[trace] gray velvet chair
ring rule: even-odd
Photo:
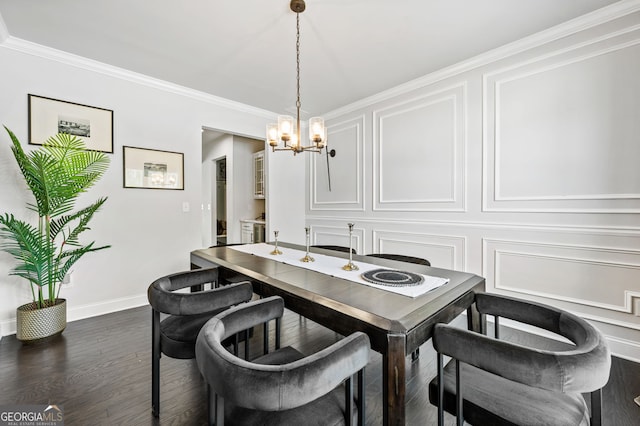
[[[162,277],[154,281],[148,288],[148,299],[152,309],[152,411],[154,416],[158,417],[160,409],[160,378],[160,359],[162,354],[179,359],[190,359],[195,357],[195,345],[198,334],[202,326],[216,314],[231,306],[252,300],[252,287],[249,282],[245,282],[217,288],[189,293],[175,291],[192,287],[202,288],[207,283],[215,284],[218,279],[218,268],[209,268],[177,273]],[[160,313],[168,315],[160,321]]]
[[[209,424],[218,426],[229,425],[251,426],[302,425],[333,425],[352,424],[354,415],[360,425],[364,425],[364,370],[369,358],[370,343],[367,335],[359,332],[353,334],[316,353],[306,357],[292,347],[279,348],[279,325],[284,309],[284,303],[280,297],[274,296],[234,307],[215,316],[201,329],[196,346],[196,358],[198,366],[208,386]],[[240,331],[268,321],[276,319],[276,349],[251,361],[239,358],[225,349],[221,342]],[[358,388],[357,404],[353,399],[353,375],[357,376]],[[344,393],[339,391],[344,381]]]
[[[438,323],[434,329],[433,344],[438,354],[438,376],[431,383],[429,389],[430,401],[439,408],[439,425],[443,424],[444,410],[457,416],[458,424],[462,424],[462,418],[470,424],[479,425],[601,425],[601,389],[608,381],[611,363],[609,350],[602,334],[585,320],[560,309],[536,303],[493,294],[476,294],[476,302],[479,313],[496,316],[496,338]],[[542,350],[500,340],[498,331],[500,317],[532,325],[564,337],[574,343],[565,350]],[[582,393],[591,393],[591,415],[583,397]],[[443,369],[443,355],[453,358]]]

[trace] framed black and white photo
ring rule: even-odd
[[[123,146],[123,172],[124,188],[138,188],[180,190],[184,189],[184,153],[141,148],[128,146]]]
[[[29,112],[29,144],[41,145],[49,138],[59,133],[67,133],[82,138],[87,149],[109,153],[113,153],[113,111],[107,109],[90,106],[29,94],[28,98]]]

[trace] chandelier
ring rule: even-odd
[[[300,111],[301,107],[300,94],[300,14],[305,10],[306,6],[304,0],[290,0],[290,6],[291,10],[296,13],[296,72],[297,96],[296,103],[297,115],[295,121],[292,116],[284,115],[278,116],[278,123],[268,124],[266,140],[272,148],[272,151],[292,151],[294,155],[304,151],[316,152],[320,153],[326,142],[326,129],[324,123],[324,119],[320,117],[312,117],[309,121],[308,129],[310,146],[303,146],[301,136],[301,130]],[[282,144],[280,148],[280,141]]]

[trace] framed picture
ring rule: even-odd
[[[124,188],[138,188],[184,190],[184,154],[182,153],[149,149],[127,146],[123,146],[123,172]]]
[[[84,142],[87,149],[109,153],[113,153],[113,111],[105,109],[28,94],[29,114],[29,144],[41,145],[49,138],[59,133],[67,133],[80,137]]]

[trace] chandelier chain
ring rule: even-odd
[[[296,45],[296,61],[297,83],[297,96],[296,105],[299,110],[301,106],[300,97],[300,22],[299,13],[296,13],[297,26]]]

